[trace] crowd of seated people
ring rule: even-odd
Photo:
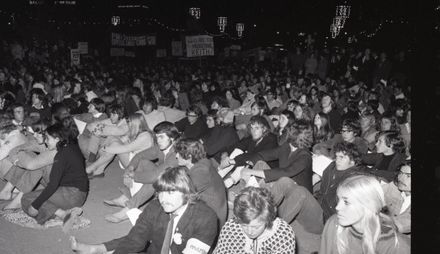
[[[386,53],[369,49],[298,49],[284,59],[278,58],[257,62],[246,60],[209,61],[203,66],[190,63],[151,62],[143,63],[126,62],[122,59],[111,61],[95,56],[85,59],[80,69],[59,56],[66,48],[42,48],[42,56],[31,46],[24,50],[24,59],[14,57],[4,46],[0,52],[0,176],[6,183],[0,191],[0,199],[5,210],[21,209],[40,224],[54,218],[68,224],[71,218],[79,216],[95,181],[105,181],[106,171],[114,167],[121,168],[124,185],[121,195],[102,200],[103,204],[120,207],[119,211],[104,218],[110,223],[119,223],[128,219],[128,212],[138,208],[142,213],[126,237],[99,244],[86,244],[72,238],[72,249],[81,253],[101,253],[108,250],[117,253],[180,253],[185,250],[191,253],[262,253],[360,253],[409,253],[411,228],[411,106],[409,98],[411,78],[403,51],[390,60]],[[331,161],[321,171],[314,168],[320,155]]]

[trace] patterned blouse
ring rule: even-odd
[[[271,229],[268,234],[263,233],[261,236],[254,240],[250,239],[245,233],[240,225],[233,219],[229,220],[222,228],[214,254],[234,254],[238,253],[247,254],[291,254],[295,253],[295,235],[293,230],[289,224],[280,218],[276,218]]]

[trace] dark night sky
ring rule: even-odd
[[[76,6],[64,6],[54,5],[53,0],[35,0],[45,2],[39,6],[30,6],[28,0],[11,0],[7,1],[0,1],[0,10],[4,11],[0,18],[0,29],[4,29],[9,17],[4,15],[6,12],[15,14],[15,21],[17,25],[47,29],[54,25],[61,26],[60,30],[77,29],[79,36],[89,34],[93,36],[98,31],[115,29],[109,26],[111,15],[120,15],[122,22],[135,18],[141,19],[140,24],[118,26],[119,31],[124,31],[138,33],[156,33],[168,36],[178,37],[179,33],[169,31],[152,22],[148,23],[148,19],[154,18],[169,27],[184,29],[193,33],[202,33],[207,32],[218,34],[217,16],[228,16],[228,24],[226,32],[232,36],[236,37],[235,23],[241,22],[245,24],[244,38],[249,41],[264,43],[268,41],[289,40],[289,36],[302,32],[316,32],[325,36],[329,35],[329,27],[335,14],[335,6],[345,2],[340,0],[272,0],[268,1],[246,0],[121,0],[76,0]],[[375,0],[349,0],[344,3],[352,6],[351,16],[343,30],[351,34],[355,34],[364,31],[370,32],[375,30],[381,21],[392,20],[410,22],[403,28],[393,29],[398,33],[404,32],[411,36],[414,20],[417,15],[418,6],[401,0],[389,0],[385,1]],[[188,14],[189,7],[201,7],[201,19],[196,22]],[[116,8],[121,4],[141,4],[149,8],[123,9]],[[74,26],[81,23],[87,22],[79,28],[64,27],[69,21]],[[92,27],[89,23],[106,23],[106,27],[102,26]],[[56,20],[51,24],[47,24],[48,20]],[[280,31],[280,35],[276,35],[276,31]]]

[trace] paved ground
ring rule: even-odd
[[[104,216],[119,210],[103,205],[103,199],[114,198],[120,194],[118,187],[123,186],[122,179],[122,172],[115,160],[106,171],[106,176],[103,178],[92,179],[90,182],[90,190],[89,195],[84,207],[84,216],[92,221],[89,228],[70,232],[80,241],[88,243],[98,243],[124,235],[130,230],[131,225],[128,220],[118,224],[113,224],[104,220]],[[69,235],[64,234],[60,227],[51,228],[44,230],[40,230],[22,227],[0,218],[0,254],[56,254],[73,253],[69,246]],[[0,209],[7,203],[0,201]],[[0,181],[0,189],[5,184]]]

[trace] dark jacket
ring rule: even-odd
[[[394,153],[394,154],[391,160],[388,165],[387,170],[378,170],[378,167],[381,163],[384,157],[384,154],[380,153],[369,153],[371,154],[366,154],[362,156],[362,163],[366,165],[373,166],[371,173],[377,176],[385,178],[388,181],[393,181],[397,175],[400,166],[404,163],[406,159],[404,154],[398,153]]]
[[[190,138],[197,139],[201,138],[206,132],[208,128],[203,117],[199,117],[193,125],[190,124],[187,117],[184,118],[176,122],[175,124],[179,131],[182,132],[182,136],[186,138]]]
[[[234,144],[240,141],[236,131],[233,126],[216,126],[208,131],[206,136],[202,138],[208,158],[215,157],[213,158],[220,162],[221,155],[221,151],[223,150],[231,144]]]
[[[220,229],[226,221],[227,217],[227,200],[226,189],[224,183],[222,179],[213,166],[210,160],[205,158],[195,163],[189,171],[189,175],[193,182],[195,186],[197,191],[200,195],[202,200],[210,207],[215,211],[219,219],[220,224],[219,227]]]
[[[242,166],[246,164],[244,163],[252,158],[258,152],[266,150],[272,149],[278,146],[277,139],[276,135],[272,133],[268,133],[258,144],[250,137],[245,138],[240,141],[236,144],[229,148],[227,151],[230,154],[236,147],[246,153],[236,156],[235,161],[237,166]],[[267,162],[271,168],[278,166],[277,161],[273,162]]]
[[[317,194],[317,199],[321,206],[323,210],[324,214],[324,222],[332,215],[336,213],[337,197],[336,192],[339,185],[347,178],[354,175],[363,174],[367,174],[365,169],[361,166],[354,166],[345,170],[337,170],[335,162],[332,162],[323,172],[323,176],[322,174],[320,189]]]
[[[147,206],[139,217],[135,225],[126,236],[103,243],[108,251],[115,250],[113,254],[138,253],[144,251],[150,241],[147,253],[155,254],[160,253],[170,217],[170,215],[165,212],[156,198]],[[180,253],[184,250],[189,239],[194,238],[199,240],[213,248],[213,244],[218,232],[217,219],[215,212],[202,201],[198,201],[193,204],[189,204],[187,208],[178,222],[176,229],[182,236],[182,242],[179,246],[173,241],[170,247],[171,253],[176,254]]]
[[[163,150],[162,152],[156,144],[155,146],[151,147],[136,154],[130,162],[129,166],[133,166],[135,170],[134,173],[134,181],[142,183],[148,183],[152,184],[156,180],[160,173],[164,172],[166,168],[170,167],[174,167],[178,165],[175,152],[173,146],[165,157]]]
[[[312,159],[311,154],[308,150],[304,149],[298,149],[293,152],[291,152],[290,144],[286,143],[281,146],[276,148],[259,152],[257,154],[252,160],[254,163],[259,160],[268,161],[278,160],[279,167],[274,167],[269,170],[264,170],[265,178],[265,182],[271,182],[277,180],[282,177],[287,177],[291,178],[299,185],[305,187],[308,191],[313,192],[312,181],[312,177],[313,173],[312,168]]]

